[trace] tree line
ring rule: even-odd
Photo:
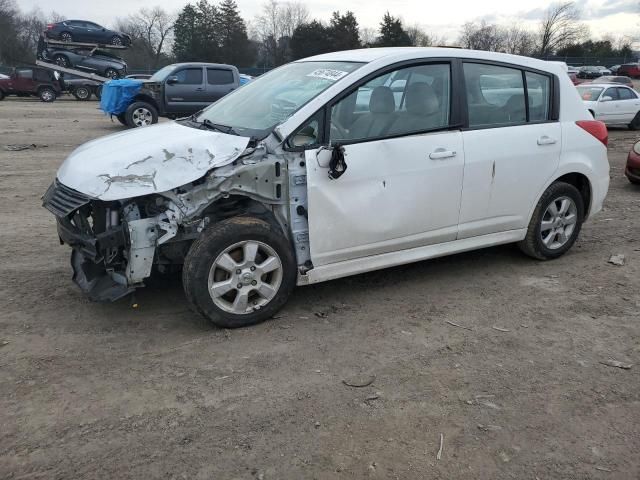
[[[403,46],[458,46],[466,48],[545,57],[551,56],[632,57],[630,38],[606,36],[600,40],[591,40],[588,28],[580,19],[580,12],[573,0],[551,5],[541,17],[535,30],[516,25],[505,26],[485,21],[468,22],[463,25],[457,38],[450,40],[429,33],[417,24],[409,25],[386,11],[376,28],[360,26],[353,11],[335,11],[326,22],[312,17],[304,3],[275,0],[267,0],[258,15],[248,22],[241,15],[235,0],[222,0],[218,3],[208,0],[199,0],[183,7],[179,12],[171,13],[159,7],[140,9],[137,13],[116,19],[114,28],[130,35],[132,39],[132,47],[121,54],[132,69],[154,70],[173,61],[201,61],[233,64],[239,67],[256,67],[271,68],[297,59],[328,52],[359,48]],[[60,21],[65,18],[54,12],[46,16],[38,10],[27,13],[20,12],[15,0],[0,0],[0,63],[12,65],[34,61],[38,37],[48,22]]]

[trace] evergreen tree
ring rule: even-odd
[[[332,51],[332,47],[328,41],[327,43],[328,33],[327,29],[320,21],[314,20],[308,23],[302,24],[294,30],[290,43],[292,58],[294,60]]]
[[[220,58],[222,62],[238,66],[249,66],[253,64],[255,54],[248,39],[246,25],[238,10],[238,6],[234,0],[224,0],[218,5],[219,18]]]
[[[346,50],[360,48],[361,44],[359,34],[358,23],[353,12],[347,11],[344,15],[340,15],[339,10],[333,13],[329,26],[327,30],[330,44],[333,51]]]
[[[408,33],[404,29],[400,20],[400,19],[391,16],[388,11],[384,16],[380,26],[380,36],[378,40],[377,46],[384,47],[411,46],[411,39]]]
[[[179,62],[196,60],[197,55],[196,51],[199,39],[197,26],[199,23],[198,12],[193,5],[187,4],[180,13],[177,18],[174,27],[174,33],[173,54]]]

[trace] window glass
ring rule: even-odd
[[[33,75],[33,73],[32,69],[19,69],[21,70],[16,70],[16,73],[18,77],[23,78],[27,78],[31,79]]]
[[[603,97],[609,97],[613,100],[619,100],[618,91],[618,89],[616,88],[609,88],[604,92]]]
[[[232,70],[222,69],[213,69],[209,68],[207,71],[207,78],[208,84],[213,85],[226,85],[234,83],[233,74]]]
[[[550,79],[547,75],[542,75],[530,72],[525,72],[529,106],[529,121],[532,122],[548,120],[549,116],[550,92]]]
[[[578,85],[577,89],[580,96],[584,101],[596,101],[599,97],[604,88],[600,87],[579,86]]]
[[[635,94],[630,90],[625,88],[617,88],[618,96],[620,100],[624,100],[635,99],[637,98]]]
[[[320,131],[322,120],[322,111],[316,114],[291,136],[289,137],[288,144],[289,148],[295,148],[315,146],[318,145],[320,137]]]
[[[470,127],[518,124],[526,122],[526,114],[524,88],[521,70],[491,65],[468,63],[464,63],[464,70],[467,98],[469,121]]]
[[[370,139],[416,133],[445,127],[449,124],[451,77],[449,64],[432,64],[404,68],[379,76],[363,85],[332,107],[330,139],[333,142]]]
[[[175,75],[178,79],[178,83],[183,84],[202,84],[203,78],[203,73],[201,68],[189,68],[178,71]]]

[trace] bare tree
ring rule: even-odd
[[[540,24],[539,39],[539,51],[540,55],[548,55],[567,45],[577,43],[588,34],[588,30],[586,26],[580,22],[580,13],[573,1],[565,1],[565,2],[553,4],[547,10]]]
[[[536,48],[536,36],[534,32],[528,30],[515,25],[513,26],[502,30],[504,39],[504,52],[519,55],[529,55],[533,54]]]
[[[426,47],[434,45],[432,37],[423,30],[424,29],[417,24],[406,27],[405,29],[411,40],[411,45],[421,47]]]
[[[119,19],[117,23],[120,30],[131,36],[134,45],[133,48],[141,48],[146,56],[151,59],[150,66],[157,69],[162,54],[168,49],[175,20],[175,16],[168,13],[160,7],[149,8],[143,8],[137,13],[132,15],[125,19]]]
[[[288,59],[289,41],[297,27],[309,21],[309,11],[304,4],[296,2],[279,2],[275,0],[269,0],[262,6],[262,14],[256,17],[253,30],[253,34],[260,45],[261,54],[264,62],[273,66],[285,63]]]
[[[472,22],[468,22],[464,24],[459,38],[459,42],[463,48],[490,51],[505,51],[505,35],[504,31],[494,24],[490,24],[483,20],[481,23]]]
[[[359,30],[359,35],[361,40],[362,46],[369,47],[375,44],[377,40],[378,34],[377,30],[373,28],[369,27],[361,27]]]

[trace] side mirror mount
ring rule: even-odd
[[[603,96],[600,101],[602,102],[606,102],[611,101],[614,99],[610,96]]]
[[[169,85],[173,85],[179,83],[177,76],[171,76],[167,78],[166,83]]]

